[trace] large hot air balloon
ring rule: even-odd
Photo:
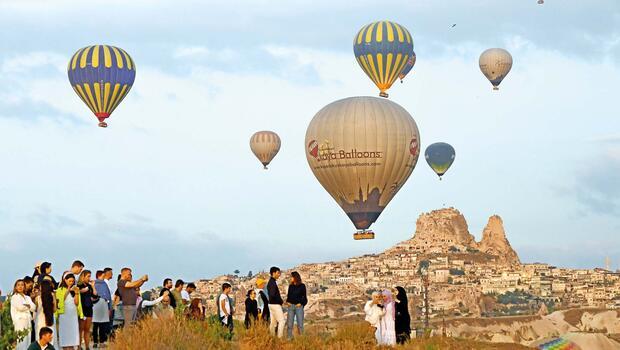
[[[402,71],[400,72],[399,77],[399,78],[402,84],[403,80],[411,70],[415,64],[416,62],[416,55],[413,51],[411,56],[408,60]]]
[[[450,145],[442,142],[437,142],[439,143],[434,143],[428,146],[425,152],[425,158],[428,164],[439,177],[440,179],[447,171],[450,167],[454,161],[455,157],[455,152],[454,148]]]
[[[369,24],[363,27],[357,34],[354,39],[354,53],[358,63],[362,69],[380,90],[380,96],[384,97],[388,97],[386,91],[390,88],[409,59],[413,51],[413,40],[408,30],[404,27],[394,22],[386,21],[377,21]]]
[[[479,65],[482,72],[493,85],[493,90],[499,90],[499,85],[511,69],[513,61],[509,52],[500,48],[492,48],[484,51],[480,56],[479,61]]]
[[[329,104],[323,108],[314,116],[307,129],[305,140],[307,160],[312,171],[320,183],[342,208],[359,231],[353,235],[355,239],[374,239],[374,233],[368,230],[410,176],[418,160],[420,139],[417,125],[409,113],[401,106],[388,100],[372,97],[350,97]]]
[[[280,149],[281,141],[279,137],[275,132],[269,131],[259,131],[252,135],[250,142],[250,147],[252,151],[259,160],[263,165],[266,170],[268,165],[276,155]]]
[[[113,46],[103,45],[95,45],[82,48],[73,55],[68,64],[68,77],[72,87],[78,95],[98,119],[100,127],[107,127],[105,119],[109,117],[128,93],[134,83],[136,72],[136,67],[131,57],[122,49]]]

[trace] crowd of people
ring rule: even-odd
[[[37,263],[33,275],[17,280],[9,299],[11,318],[16,332],[28,333],[17,343],[16,350],[54,350],[56,346],[65,350],[90,349],[92,344],[94,348],[105,348],[116,328],[128,326],[142,318],[171,319],[179,315],[195,320],[206,320],[206,309],[201,298],[191,298],[197,287],[192,283],[186,283],[179,279],[173,284],[173,279],[165,278],[156,298],[151,291],[140,292],[141,287],[149,280],[148,274],[134,280],[131,268],[122,268],[114,285],[113,280],[113,269],[108,267],[96,271],[94,277],[81,261],[77,260],[72,263],[71,268],[63,273],[59,282],[52,276],[52,264],[48,262]],[[274,336],[283,337],[286,328],[289,339],[292,335],[296,323],[299,335],[303,333],[304,308],[307,303],[306,288],[299,273],[292,271],[286,301],[281,296],[277,281],[282,276],[279,267],[271,267],[268,280],[259,277],[256,281],[256,289],[249,290],[246,296],[244,326],[250,328],[258,322],[266,324]],[[232,295],[232,285],[224,282],[221,293],[216,299],[219,322],[232,335],[234,329],[235,301]]]
[[[408,308],[408,301],[406,292],[403,287],[396,287],[397,294],[394,299],[392,291],[387,289],[382,292],[376,292],[372,293],[372,299],[366,303],[364,310],[366,315],[365,320],[374,328],[375,337],[378,345],[395,345],[396,343],[403,344],[410,339],[411,328],[410,325],[411,321]]]

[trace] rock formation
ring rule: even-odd
[[[513,265],[518,265],[520,262],[516,252],[513,249],[507,239],[504,229],[502,219],[497,215],[492,215],[489,219],[487,224],[483,231],[482,239],[478,245],[480,251],[497,256],[500,262]]]
[[[463,215],[457,210],[453,208],[446,208],[432,211],[421,215],[418,219],[416,225],[416,230],[413,238],[410,242],[415,250],[422,251],[429,253],[438,253],[447,252],[452,249],[457,249],[464,252],[467,248],[476,248],[477,246],[473,235],[469,234],[467,223]]]

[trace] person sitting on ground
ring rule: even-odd
[[[142,294],[142,297],[138,304],[137,319],[142,319],[148,316],[153,316],[154,308],[158,305],[163,301],[165,296],[169,296],[171,294],[167,291],[164,291],[163,295],[153,300],[153,292],[147,291]]]
[[[168,278],[164,279],[162,286],[164,287],[160,290],[160,294],[158,295],[162,296],[166,290],[170,295],[172,292],[173,286],[172,279]],[[173,306],[171,307],[176,308],[176,302],[173,297],[170,300],[170,306]]]
[[[385,315],[385,309],[383,308],[382,301],[383,295],[379,292],[372,292],[372,300],[368,301],[365,305],[364,310],[366,315],[365,320],[369,322],[370,326],[374,328],[375,339],[377,340],[377,344],[381,342],[381,337],[380,322],[381,318]]]
[[[52,344],[53,336],[53,332],[51,328],[47,327],[42,327],[39,332],[39,340],[35,341],[26,349],[29,350],[55,350]]]
[[[174,309],[171,305],[171,294],[166,293],[161,297],[161,301],[153,310],[152,316],[156,319],[163,319],[161,320],[170,319],[174,319]]]
[[[187,310],[186,311],[186,315],[188,319],[196,320],[199,321],[203,321],[205,316],[204,313],[204,307],[202,303],[202,300],[198,298],[194,298],[191,302]]]
[[[252,289],[248,291],[246,300],[245,301],[245,306],[246,312],[245,319],[244,323],[246,328],[250,328],[250,326],[254,324],[258,319],[258,304],[256,298],[256,291]]]

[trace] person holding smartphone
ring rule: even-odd
[[[82,309],[79,286],[77,288],[75,275],[66,272],[62,279],[59,287],[56,291],[57,307],[56,312],[58,319],[59,347],[66,350],[72,350],[76,347],[80,346],[79,321],[84,317]]]

